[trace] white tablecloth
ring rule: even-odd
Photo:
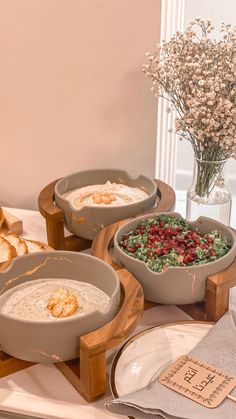
[[[38,364],[27,369],[0,379],[0,419],[5,418],[13,418],[17,417],[12,413],[6,414],[6,411],[23,414],[25,418],[32,417],[48,418],[53,419],[57,418],[68,419],[109,419],[118,417],[107,412],[104,407],[104,401],[110,399],[111,396],[109,388],[105,397],[93,403],[87,403],[73,387],[53,365],[47,366]],[[7,209],[23,220],[24,230],[22,236],[26,238],[47,242],[45,226],[45,222],[41,215],[36,211],[12,209]],[[159,323],[173,321],[189,319],[187,315],[175,306],[157,306],[145,312],[142,320],[135,332]],[[232,302],[236,301],[236,296],[231,298]],[[178,210],[181,212],[181,206]]]

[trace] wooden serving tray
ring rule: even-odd
[[[136,327],[143,313],[144,301],[143,291],[138,281],[125,269],[121,269],[118,273],[121,285],[121,303],[119,311],[112,321],[100,328],[81,337],[80,338],[80,345],[79,358],[72,361],[56,363],[56,366],[61,372],[83,397],[88,401],[92,401],[100,397],[105,394],[107,385],[106,368],[106,351],[113,348],[124,341],[133,331]],[[0,378],[6,376],[34,365],[34,363],[14,358],[0,351]],[[5,269],[11,262],[7,262],[0,265],[0,271]]]
[[[67,250],[80,251],[91,247],[91,241],[72,235],[65,237],[64,230],[64,214],[62,210],[56,206],[54,198],[54,191],[56,183],[61,179],[57,179],[45,187],[40,193],[38,199],[38,205],[40,213],[45,219],[46,223],[47,237],[49,246],[57,250]],[[148,212],[167,212],[173,209],[175,204],[175,192],[169,185],[159,180],[154,180],[157,188],[157,199],[156,206]]]
[[[183,311],[190,315],[193,319],[216,322],[228,309],[229,305],[229,295],[230,289],[236,285],[236,258],[233,263],[226,269],[216,274],[209,276],[206,283],[205,302],[188,305],[183,305],[179,306]],[[106,227],[100,231],[93,242],[91,251],[93,255],[105,261],[106,262],[119,272],[121,268],[113,259],[110,251],[113,245],[113,239],[116,232],[122,225],[129,220],[123,220]],[[152,306],[156,305],[156,303],[145,301],[145,308],[149,308]]]

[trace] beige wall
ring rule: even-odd
[[[150,82],[145,79],[140,69],[147,50],[152,50],[159,39],[160,0],[0,0],[0,48],[1,54],[0,77],[0,126],[1,148],[0,183],[0,201],[5,201],[8,205],[29,208],[37,208],[37,195],[42,187],[54,179],[77,170],[96,167],[117,167],[128,169],[132,174],[144,173],[153,177],[155,164],[156,102],[150,91]]]

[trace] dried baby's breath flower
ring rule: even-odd
[[[158,44],[154,53],[148,53],[148,63],[142,67],[145,74],[152,82],[152,91],[156,97],[163,97],[169,101],[168,112],[174,109],[177,111],[178,116],[175,122],[175,131],[182,137],[191,142],[196,156],[201,159],[208,160],[220,160],[235,156],[236,150],[236,27],[222,23],[221,28],[222,38],[219,42],[209,37],[214,28],[212,22],[198,17],[192,21],[184,33],[177,32],[168,43],[164,41]]]

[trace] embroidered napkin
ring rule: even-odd
[[[160,384],[158,379],[143,389],[136,392],[109,402],[105,405],[109,411],[115,413],[142,419],[204,419],[236,419],[236,403],[226,398],[217,408],[211,409],[205,407],[195,402]],[[231,375],[236,376],[236,313],[228,311],[216,324],[195,348],[191,351],[191,355],[200,360],[216,367]],[[230,393],[236,398],[236,388]]]

